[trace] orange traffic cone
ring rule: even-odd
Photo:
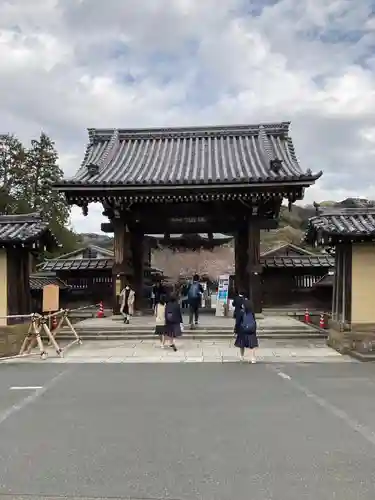
[[[57,319],[57,317],[55,316],[52,317],[51,329],[54,330],[56,329],[58,324]]]
[[[320,316],[319,327],[322,329],[326,328],[325,327],[324,314],[321,314]]]
[[[305,310],[305,312],[304,319],[305,323],[310,323],[310,317],[309,312],[307,307]]]
[[[104,318],[104,309],[102,300],[99,304],[99,309],[97,315],[98,318]]]

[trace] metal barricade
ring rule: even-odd
[[[38,346],[39,355],[43,360],[47,358],[48,354],[44,342],[45,337],[48,341],[48,346],[53,346],[58,356],[62,358],[67,350],[75,344],[81,345],[82,341],[73,326],[68,316],[70,311],[67,309],[62,309],[52,314],[42,315],[38,313],[34,313],[27,315],[11,315],[2,317],[2,319],[29,319],[30,323],[24,340],[20,349],[19,354],[11,356],[1,357],[0,362],[13,359],[21,358],[37,354],[32,350]],[[62,347],[60,347],[56,337],[64,326],[68,326],[75,339]],[[52,318],[57,318],[58,322],[57,327],[51,331],[49,324]]]

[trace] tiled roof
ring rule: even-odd
[[[263,266],[267,268],[284,268],[286,267],[295,268],[327,267],[327,268],[334,266],[334,259],[328,255],[323,255],[309,256],[305,256],[285,256],[265,257],[261,257],[260,261]]]
[[[330,208],[320,212],[315,216],[309,219],[308,226],[305,237],[306,241],[312,242],[316,242],[320,244],[329,244],[342,239],[356,241],[375,239],[375,209],[354,208],[348,209],[334,209]]]
[[[43,287],[49,285],[57,285],[61,290],[66,289],[70,287],[63,281],[56,277],[44,276],[39,275],[37,274],[33,274],[35,275],[30,275],[29,280],[30,289],[33,290],[43,290]]]
[[[33,214],[11,215],[0,215],[0,246],[17,245],[21,245],[33,243],[41,239],[44,239],[49,247],[58,246],[58,243],[48,228],[48,224],[43,221],[39,213],[31,213]]]
[[[99,270],[105,270],[112,269],[114,261],[110,258],[106,259],[59,259],[47,260],[38,268],[42,271],[66,271]]]
[[[311,171],[303,172],[298,162],[292,141],[289,135],[289,122],[281,123],[216,127],[196,127],[153,129],[89,129],[89,144],[81,167],[73,178],[65,180],[62,185],[84,185],[88,186],[113,185],[135,186],[146,185],[233,184],[259,183],[266,182],[275,184],[291,181],[312,183],[322,174],[312,175]]]

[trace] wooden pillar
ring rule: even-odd
[[[131,255],[130,248],[131,243],[130,238],[130,233],[123,218],[117,218],[113,220],[114,232],[114,255],[113,278],[113,313],[118,315],[120,306],[119,302],[118,291],[116,288],[116,281],[118,274],[120,277],[121,287],[122,289],[125,285],[127,281],[128,283],[131,277],[130,259]]]
[[[132,231],[131,236],[132,269],[133,271],[132,282],[132,286],[135,292],[135,310],[140,311],[143,306],[144,276],[144,265],[145,241],[144,234],[138,231]]]
[[[337,252],[335,252],[335,263],[333,281],[332,302],[332,309],[331,316],[333,321],[337,321],[337,305],[336,301],[337,293],[337,275],[338,261]]]
[[[248,223],[248,229],[247,233],[248,237],[248,264],[249,286],[249,297],[252,301],[254,306],[254,311],[259,314],[262,310],[261,295],[261,276],[260,253],[260,228],[256,219],[249,218]]]
[[[241,292],[247,294],[249,289],[248,266],[248,245],[249,241],[247,231],[247,225],[240,226],[235,236],[235,287],[237,292]]]

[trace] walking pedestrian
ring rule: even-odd
[[[159,336],[161,348],[165,348],[165,338],[166,322],[165,318],[166,300],[164,295],[162,295],[159,300],[159,302],[155,307],[155,317],[156,323],[155,330],[155,334]]]
[[[183,328],[182,323],[183,323],[180,305],[177,300],[176,295],[172,293],[169,298],[165,307],[165,336],[168,338],[170,347],[176,352],[177,348],[175,344],[175,339],[182,335]]]
[[[257,331],[257,326],[253,310],[253,306],[250,300],[245,300],[244,302],[243,309],[239,311],[235,327],[236,335],[235,346],[240,349],[241,361],[245,361],[245,349],[249,349],[251,354],[250,359],[251,363],[256,363],[255,350],[258,346]]]
[[[234,298],[232,302],[232,305],[234,309],[233,313],[233,317],[235,321],[234,329],[234,333],[236,333],[236,329],[237,319],[243,309],[246,298],[245,294],[242,292],[238,292]]]
[[[199,274],[194,274],[193,281],[190,285],[187,292],[187,296],[189,308],[189,323],[191,329],[194,325],[197,326],[199,321],[199,309],[204,291],[203,287],[199,281]]]
[[[154,301],[154,306],[153,304],[154,310],[156,306],[160,301],[161,296],[165,295],[165,288],[161,282],[162,281],[158,280],[153,287],[152,290],[153,297]]]
[[[121,304],[120,311],[124,319],[124,324],[129,324],[131,316],[133,316],[134,312],[135,293],[128,284],[122,290],[120,294]]]

